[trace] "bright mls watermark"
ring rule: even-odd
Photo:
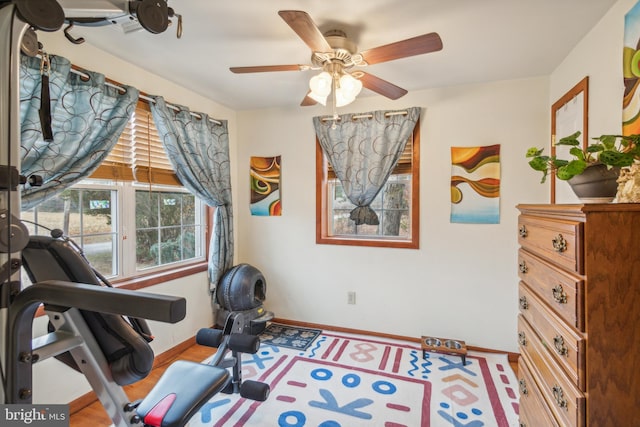
[[[69,427],[69,406],[65,404],[54,405],[34,404],[25,405],[13,404],[0,404],[0,426],[5,427],[23,426],[46,427]]]

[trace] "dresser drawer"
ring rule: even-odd
[[[584,305],[584,282],[580,277],[569,274],[550,263],[520,248],[518,255],[518,273],[520,278],[552,309],[569,324],[581,331],[585,330],[583,309]]]
[[[530,372],[529,363],[526,359],[526,355],[520,355],[518,363],[518,373],[520,397],[519,413],[520,427],[536,427],[540,426],[551,427],[558,427],[560,426],[547,406],[537,385]]]
[[[585,391],[584,374],[584,358],[585,341],[582,336],[563,323],[560,318],[551,312],[539,298],[529,290],[522,281],[519,288],[519,302],[521,314],[536,332],[536,337],[552,356],[555,361],[561,365],[573,383],[581,389]],[[534,339],[532,336],[527,339]],[[519,333],[523,332],[519,328]],[[521,322],[519,319],[519,327]]]
[[[584,268],[581,255],[582,251],[581,243],[583,226],[581,222],[543,218],[521,214],[519,218],[518,231],[518,243],[529,251],[579,274],[584,274]]]
[[[585,397],[567,377],[543,346],[540,340],[535,338],[536,334],[524,318],[520,314],[518,323],[519,331],[526,335],[526,340],[520,347],[521,352],[529,362],[530,373],[540,390],[547,404],[560,424],[564,426],[585,426]]]

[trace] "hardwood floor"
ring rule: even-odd
[[[215,350],[211,348],[194,344],[165,363],[153,369],[149,376],[143,380],[124,388],[128,396],[132,401],[138,399],[143,398],[152,388],[169,365],[174,361],[179,359],[200,362],[213,354]],[[97,401],[70,415],[70,427],[107,427],[113,424],[100,403]],[[517,361],[510,360],[510,364],[517,377]]]

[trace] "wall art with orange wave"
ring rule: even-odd
[[[451,179],[451,211],[450,222],[455,223],[498,224],[500,220],[500,144],[488,146],[474,147],[451,147],[452,174]]]
[[[623,124],[622,131],[624,135],[640,134],[640,1],[625,15],[623,59],[624,97],[623,96],[622,120]]]
[[[269,157],[254,157],[252,156],[250,160],[250,180],[251,184],[250,193],[250,210],[252,215],[261,216],[281,216],[282,212],[281,193],[281,156]]]

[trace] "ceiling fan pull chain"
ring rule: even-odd
[[[332,129],[336,130],[337,126],[337,122],[339,119],[338,112],[337,114],[337,109],[336,94],[338,86],[338,81],[335,77],[335,72],[332,78],[332,84],[333,88],[332,93],[332,100],[333,116],[333,120]]]

